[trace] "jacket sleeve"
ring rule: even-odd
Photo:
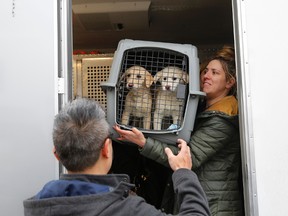
[[[177,154],[179,149],[178,148],[175,143],[175,146],[166,144],[154,139],[148,137],[145,144],[143,148],[139,149],[140,153],[144,156],[153,160],[165,166],[170,167],[169,165],[167,156],[165,152],[165,148],[168,147],[171,149],[174,154]]]
[[[230,143],[233,138],[233,135],[237,133],[235,126],[229,122],[229,120],[223,117],[216,115],[203,119],[195,131],[192,132],[191,138],[188,144],[190,147],[192,155],[193,171],[199,167],[204,163],[211,158],[220,150]],[[173,145],[169,145],[153,139],[148,137],[144,147],[140,151],[141,154],[159,163],[169,167],[168,160],[164,150],[166,146],[171,149],[174,154],[178,154],[178,147]]]
[[[178,215],[187,216],[210,216],[210,212],[208,202],[204,192],[195,173],[193,171],[186,169],[179,169],[174,172],[172,176],[174,188],[177,198],[180,207]],[[145,202],[142,198],[138,199],[136,198],[133,206],[137,206],[133,208],[133,215],[137,215],[162,216],[168,215],[173,216],[170,214],[166,214],[162,211],[158,210],[153,206]]]
[[[208,202],[205,194],[201,186],[197,176],[194,172],[187,169],[178,169],[178,170],[174,172],[172,176],[174,189],[177,197],[177,199],[179,202],[180,209],[179,210],[179,215],[210,215],[210,212]]]

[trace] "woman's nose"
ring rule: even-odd
[[[212,72],[208,70],[204,73],[203,77],[206,78],[210,78],[211,73]]]
[[[202,80],[203,79],[205,79],[209,78],[209,76],[208,72],[203,72],[201,75]]]

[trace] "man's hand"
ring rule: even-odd
[[[181,168],[192,169],[192,160],[191,155],[190,148],[184,140],[180,139],[179,138],[176,142],[180,144],[178,146],[180,150],[177,156],[176,154],[176,157],[168,147],[165,148],[165,152],[167,155],[170,166],[174,172],[175,171]]]

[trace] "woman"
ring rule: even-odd
[[[204,70],[200,74],[201,90],[207,94],[202,108],[200,108],[195,121],[194,131],[192,132],[189,144],[192,154],[193,169],[198,176],[201,184],[207,196],[212,215],[223,216],[240,216],[244,215],[242,197],[240,141],[239,134],[238,111],[238,104],[235,96],[236,92],[236,74],[234,52],[232,47],[224,46],[208,63]],[[116,125],[115,130],[120,134],[119,140],[127,140],[136,144],[140,147],[141,154],[162,164],[168,166],[167,158],[164,151],[165,147],[169,147],[174,153],[178,152],[177,147],[166,144],[150,138],[146,139],[140,131],[134,128],[130,131],[122,130]],[[169,212],[168,207],[171,206],[171,198],[173,198],[173,190],[167,187],[162,201],[164,210]],[[177,206],[174,206],[173,212],[177,211]]]

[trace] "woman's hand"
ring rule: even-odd
[[[124,130],[119,127],[119,126],[116,125],[112,127],[116,130],[115,131],[121,136],[116,140],[124,141],[128,141],[136,144],[140,147],[143,148],[146,142],[146,138],[145,138],[143,133],[136,128],[134,126],[131,130]]]

